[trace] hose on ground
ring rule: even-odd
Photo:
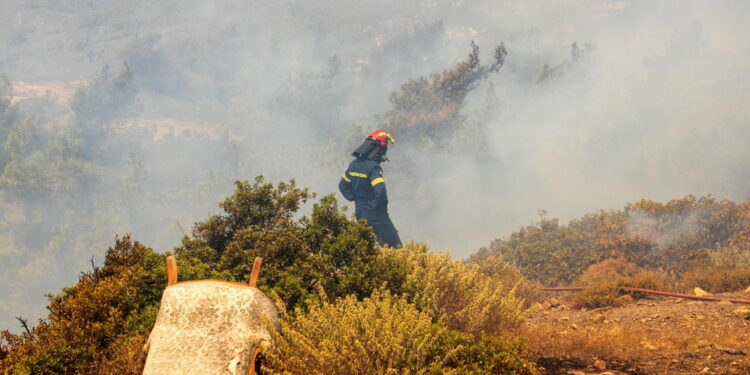
[[[694,300],[719,302],[722,301],[727,301],[740,304],[750,304],[750,300],[745,299],[725,298],[692,295],[660,291],[639,288],[627,287],[616,287],[620,290],[631,292],[637,292],[649,294],[674,297]],[[585,289],[584,287],[565,286],[567,287],[542,287],[543,291],[555,292],[574,291],[581,291]]]

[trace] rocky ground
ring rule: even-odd
[[[571,374],[750,374],[750,305],[735,304],[728,302],[703,302],[670,297],[656,297],[634,301],[627,297],[624,306],[587,310],[571,309],[568,301],[569,295],[557,295],[551,298],[525,324],[526,336],[529,342],[530,356],[538,364],[541,374]],[[750,292],[720,295],[724,297],[750,299]]]

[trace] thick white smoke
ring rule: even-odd
[[[126,142],[93,156],[108,181],[72,198],[63,207],[85,207],[92,217],[81,216],[71,225],[63,214],[35,219],[24,217],[24,207],[43,203],[3,204],[0,239],[1,327],[14,328],[13,316],[43,317],[43,294],[73,283],[92,256],[99,262],[116,233],[127,233],[160,251],[170,250],[195,221],[205,219],[231,190],[231,181],[265,174],[272,181],[293,178],[321,194],[332,193],[352,151],[389,108],[388,95],[407,80],[449,68],[468,54],[470,40],[478,42],[485,63],[496,45],[503,41],[509,52],[505,66],[469,94],[463,113],[467,122],[484,132],[482,144],[416,154],[410,140],[398,137],[388,156],[395,161],[384,166],[391,202],[391,215],[404,240],[422,241],[461,257],[535,219],[539,208],[564,221],[601,208],[617,208],[641,198],[665,200],[691,194],[741,200],[748,197],[750,125],[750,26],[746,21],[748,2],[652,1],[282,1],[130,1],[66,2],[7,0],[0,7],[0,70],[20,87],[19,80],[44,86],[50,82],[94,82],[107,63],[116,75],[127,62],[138,90],[131,114],[115,121]],[[29,100],[18,102],[26,116],[41,115],[39,128],[54,134],[75,125],[69,105]],[[408,162],[413,175],[403,176],[394,168]],[[571,45],[576,42],[581,56],[572,56]]]

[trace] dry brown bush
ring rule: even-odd
[[[477,265],[454,260],[446,253],[435,253],[428,251],[425,245],[410,243],[402,249],[383,249],[381,256],[386,260],[403,264],[408,271],[402,290],[419,308],[429,312],[439,322],[446,324],[449,328],[478,335],[507,336],[531,313],[532,308],[526,307],[524,299],[516,295],[517,286],[522,284],[523,280],[512,278],[506,280],[501,276],[493,276],[483,273]]]
[[[478,341],[473,335],[450,330],[442,325],[434,324],[430,315],[421,311],[414,305],[387,292],[375,291],[371,297],[358,301],[354,295],[339,299],[333,303],[312,304],[306,314],[299,310],[295,319],[281,321],[281,329],[275,335],[276,349],[267,353],[268,362],[264,367],[268,374],[308,374],[312,375],[349,374],[373,375],[377,374],[402,375],[432,374],[475,375],[504,374],[533,375],[537,373],[532,365],[520,357],[517,345],[494,338],[485,337]]]
[[[100,365],[81,375],[138,375],[142,374],[146,356],[146,354],[143,349],[147,337],[143,335],[139,335],[133,337],[121,340],[121,342],[116,344],[115,350],[109,358],[103,360]]]
[[[591,285],[598,284],[604,281],[612,281],[621,277],[626,277],[631,276],[637,273],[641,270],[637,265],[622,258],[610,258],[589,266],[585,272],[579,277],[579,281],[584,285]]]
[[[608,259],[604,261],[591,266],[587,270],[580,278],[580,283],[584,284],[587,288],[573,296],[573,304],[577,307],[595,308],[607,306],[620,306],[624,300],[618,298],[626,292],[618,287],[629,287],[656,290],[666,290],[673,284],[667,276],[659,272],[642,270],[636,264],[620,259]],[[639,293],[631,293],[632,297],[639,298],[643,296]]]
[[[491,255],[482,259],[477,263],[481,271],[488,276],[502,280],[505,286],[515,286],[515,296],[525,299],[525,307],[530,307],[533,303],[542,302],[545,297],[544,293],[541,288],[542,286],[538,281],[526,279],[517,268],[512,266],[500,256],[495,256]]]
[[[750,268],[718,269],[710,266],[705,268],[695,268],[684,273],[681,277],[678,283],[680,289],[684,291],[692,290],[695,287],[699,287],[711,293],[717,293],[730,292],[744,290],[750,286]]]

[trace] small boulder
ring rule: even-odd
[[[602,371],[606,370],[607,368],[606,362],[605,362],[601,360],[596,360],[595,362],[594,360],[593,366],[599,370]]]
[[[560,305],[561,303],[559,300],[553,297],[546,302],[548,303],[550,307],[556,307]]]
[[[733,313],[737,316],[743,319],[750,319],[750,308],[746,307],[745,305],[734,310]]]
[[[711,294],[706,291],[698,287],[695,287],[693,291],[694,293],[694,295],[703,297],[704,296],[708,296]]]

